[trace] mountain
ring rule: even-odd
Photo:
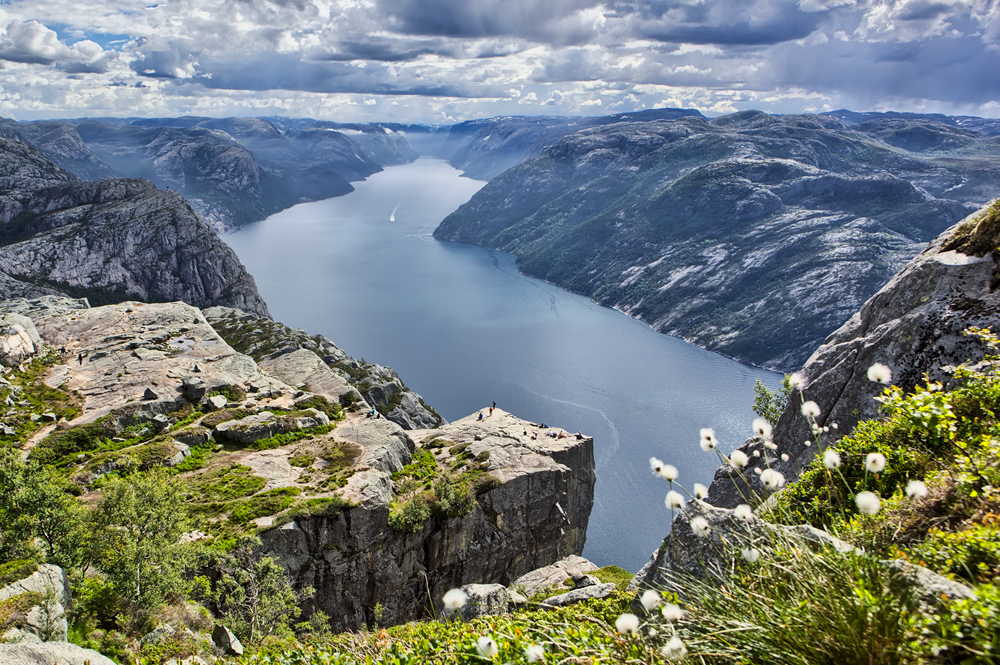
[[[739,360],[779,370],[796,369],[822,339],[847,318],[927,242],[996,195],[1000,178],[1000,141],[979,132],[925,119],[878,118],[851,125],[831,116],[774,116],[758,112],[745,112],[708,120],[698,117],[603,124],[563,136],[532,159],[497,176],[434,231],[436,238],[484,245],[518,255],[521,270],[642,319],[659,331],[681,337]]]
[[[131,299],[149,302],[181,300],[199,306],[223,305],[235,307],[266,317],[270,314],[252,279],[233,252],[177,192],[160,190],[149,180],[114,178],[83,182],[28,144],[0,137],[0,261],[0,299],[55,294],[86,296],[95,304]]]
[[[362,180],[387,165],[409,162],[417,157],[402,132],[376,125],[334,123],[310,120],[187,117],[127,120],[93,119],[20,123],[9,120],[0,121],[0,134],[31,144],[61,166],[86,180],[107,177],[141,177],[155,182],[159,187],[176,189],[187,198],[193,208],[218,232],[238,227],[301,202],[334,197],[354,191],[350,182]]]

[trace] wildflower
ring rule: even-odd
[[[838,428],[838,424],[835,422],[834,422],[830,424],[830,428],[834,429],[832,430],[837,430]]]
[[[764,443],[765,448],[769,449],[770,450],[775,451],[778,449],[778,445],[770,441],[768,441]]]
[[[446,610],[453,612],[458,610],[466,604],[468,598],[465,592],[458,588],[453,588],[444,594],[443,601]]]
[[[907,497],[911,499],[918,498],[922,498],[926,497],[928,490],[926,485],[924,482],[917,480],[910,480],[905,489]]]
[[[677,478],[678,474],[678,470],[675,466],[667,464],[663,464],[658,474],[664,479],[672,482]]]
[[[739,450],[732,451],[729,461],[730,465],[734,468],[744,468],[747,464],[749,460],[748,456],[743,452]]]
[[[665,505],[671,509],[676,509],[683,508],[685,501],[682,495],[678,491],[672,490],[667,493],[665,500]]]
[[[666,645],[662,647],[661,652],[663,656],[670,659],[677,658],[682,658],[687,654],[687,650],[684,644],[679,637],[675,636],[668,641]]]
[[[811,446],[813,442],[810,440],[804,440],[803,444],[805,448],[806,447],[810,447]]]
[[[664,466],[664,462],[655,457],[651,457],[649,461],[651,469],[654,475],[659,475],[663,466]]]
[[[889,384],[892,380],[892,373],[889,367],[881,363],[877,362],[870,366],[867,372],[867,378],[873,382],[883,384]]]
[[[544,657],[544,648],[540,645],[534,644],[528,646],[525,651],[528,663],[538,662],[542,661]]]
[[[754,471],[757,475],[761,475],[762,471],[763,470],[759,467],[755,467],[754,470]]]
[[[772,490],[778,489],[784,485],[786,480],[782,473],[772,469],[766,469],[761,474],[761,482],[767,487]]]
[[[755,450],[754,452],[753,450],[753,456],[758,458],[762,455],[761,454],[759,450]]]
[[[752,509],[749,505],[745,504],[740,504],[734,509],[734,513],[736,517],[744,521],[749,521],[753,517],[753,513]]]
[[[838,468],[841,464],[841,456],[837,451],[831,448],[829,448],[825,451],[823,460],[824,466],[828,469],[833,469]]]
[[[817,418],[821,412],[819,406],[815,401],[810,400],[805,402],[801,405],[801,414],[809,418]]]
[[[618,632],[624,635],[633,634],[638,631],[639,623],[639,618],[635,615],[630,613],[626,613],[619,616],[615,621],[615,625]]]
[[[740,551],[742,556],[745,561],[752,564],[757,562],[760,557],[760,551],[755,548],[745,548]]]
[[[678,605],[670,603],[664,603],[661,608],[661,613],[664,619],[670,622],[675,622],[680,620],[684,617],[685,613]]]
[[[491,636],[482,636],[478,638],[477,645],[477,649],[480,656],[482,657],[491,659],[497,655],[499,651],[498,646]]]
[[[711,428],[702,428],[700,431],[700,445],[704,452],[709,452],[715,448],[718,442],[715,437],[715,431]]]
[[[800,391],[804,390],[808,383],[807,377],[803,374],[799,372],[794,372],[789,377],[789,383],[793,389],[796,389]]]
[[[754,433],[765,440],[765,441],[771,439],[772,435],[772,426],[766,419],[758,418],[754,420],[752,425]]]
[[[781,456],[780,455],[782,461],[786,462],[790,459],[788,454],[786,453],[782,453]]]
[[[649,589],[642,594],[640,601],[646,611],[649,612],[659,606],[662,600],[659,592],[651,589]]]
[[[877,473],[883,470],[886,463],[886,459],[881,453],[873,452],[866,455],[865,466],[867,471],[873,473]]]
[[[690,520],[690,525],[696,536],[702,538],[707,537],[711,529],[707,520],[701,516],[696,516]]]
[[[696,498],[700,500],[704,500],[708,495],[708,488],[704,485],[699,483],[695,483],[693,487],[694,493]]]
[[[875,493],[868,491],[862,491],[856,495],[855,500],[859,512],[865,515],[874,515],[878,513],[880,508],[880,502],[879,498]]]

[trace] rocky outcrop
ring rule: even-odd
[[[29,644],[0,644],[0,661],[6,665],[116,665],[112,660],[91,649],[86,649],[70,643],[61,643]]]
[[[981,358],[984,350],[977,340],[963,333],[969,327],[1000,329],[1000,295],[996,292],[1000,238],[1000,210],[995,202],[939,236],[818,348],[800,370],[808,380],[804,398],[815,401],[820,408],[819,425],[838,424],[837,434],[847,435],[859,421],[878,417],[878,402],[873,399],[884,387],[867,380],[867,369],[877,361],[893,370],[893,383],[909,391],[927,374],[931,380],[948,380],[950,375],[941,368]],[[803,444],[813,436],[796,400],[791,400],[774,429],[774,439],[780,448],[773,455],[789,454],[790,460],[772,459],[771,465],[792,481],[815,454],[815,448]],[[713,505],[731,507],[744,502],[740,479],[724,468],[718,471],[709,493]],[[751,479],[754,491],[762,491],[752,466],[763,466],[763,460],[753,457],[744,476]]]
[[[572,436],[534,440],[527,434],[533,426],[499,410],[480,422],[472,416],[440,428],[418,432],[419,440],[412,441],[413,451],[432,451],[440,468],[464,469],[474,465],[494,480],[480,488],[472,511],[453,518],[432,517],[412,533],[393,531],[387,524],[395,486],[389,475],[395,465],[352,476],[343,495],[359,505],[332,516],[319,516],[299,520],[263,534],[264,551],[279,558],[299,587],[315,587],[314,607],[331,615],[334,630],[355,629],[374,620],[373,609],[378,602],[386,609],[381,624],[393,624],[417,618],[427,611],[427,589],[438,607],[445,591],[471,583],[506,585],[524,573],[583,550],[595,479],[592,438]],[[351,428],[342,425],[337,431],[349,436]],[[409,454],[398,462],[408,462]]]
[[[495,177],[433,232],[436,238],[479,244],[516,254],[521,270],[641,319],[656,329],[745,362],[785,371],[795,370],[826,336],[851,315],[929,241],[998,193],[1000,160],[969,160],[964,155],[986,153],[994,140],[980,133],[923,120],[909,121],[913,128],[942,139],[933,150],[907,143],[908,149],[896,145],[884,121],[849,126],[829,116],[775,116],[747,111],[710,120],[697,117],[642,122],[627,120],[562,135],[534,158]],[[950,155],[947,169],[938,159]]]
[[[23,622],[9,629],[2,637],[3,641],[32,643],[37,642],[66,642],[68,633],[67,611],[72,607],[72,598],[69,579],[60,567],[48,564],[41,564],[37,570],[27,577],[0,588],[0,603],[31,593],[38,601],[26,611]]]

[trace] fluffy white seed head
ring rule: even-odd
[[[771,490],[776,490],[783,486],[786,480],[783,474],[773,469],[767,469],[762,472],[760,477],[763,484]]]
[[[824,466],[828,469],[833,469],[838,468],[841,464],[841,456],[837,451],[829,447],[824,453],[824,459],[823,457]]]
[[[763,470],[759,467],[755,467],[754,470],[754,471],[757,475],[761,475],[762,471]]]
[[[880,508],[880,502],[879,498],[875,493],[868,491],[862,491],[856,495],[855,500],[859,512],[865,515],[874,515],[878,513]]]
[[[818,405],[815,401],[809,400],[801,404],[801,414],[809,418],[817,418],[821,412]]]
[[[708,487],[700,483],[695,483],[693,486],[694,494],[697,499],[702,500],[706,499],[708,495]]]
[[[834,429],[832,430],[837,430],[838,428],[838,424],[835,422],[834,422],[830,424],[830,428]]]
[[[657,591],[650,589],[643,593],[640,599],[642,605],[647,612],[650,612],[660,605],[662,601],[661,594]]]
[[[753,510],[749,505],[745,504],[740,504],[734,509],[734,513],[736,517],[744,521],[749,521],[753,516]]]
[[[528,646],[525,651],[527,662],[531,663],[543,661],[544,656],[544,648],[540,645],[534,644]]]
[[[734,468],[740,469],[745,467],[749,461],[748,456],[743,451],[735,450],[732,453],[729,459],[730,465]]]
[[[760,557],[760,551],[755,548],[743,548],[741,551],[741,555],[745,561],[752,564],[757,562]]]
[[[443,601],[445,609],[449,611],[457,611],[466,604],[468,598],[465,592],[458,588],[453,588],[444,594]]]
[[[690,525],[694,534],[698,537],[706,537],[709,535],[711,528],[707,520],[701,516],[696,516],[690,520]]]
[[[675,604],[669,603],[664,603],[661,608],[661,613],[664,619],[670,622],[676,622],[681,620],[685,614],[684,610]]]
[[[753,456],[757,458],[758,458],[762,455],[761,454],[759,450],[754,450],[753,452]]]
[[[905,489],[907,496],[911,499],[927,497],[928,490],[926,484],[919,480],[910,480]]]
[[[770,440],[772,437],[772,426],[766,419],[758,418],[753,421],[752,427],[754,434],[766,440]]]
[[[663,656],[669,659],[679,659],[687,655],[687,649],[680,637],[674,636],[660,649]]]
[[[867,372],[867,377],[870,381],[881,384],[890,384],[892,380],[892,373],[889,367],[881,363],[877,362],[870,366]]]
[[[794,372],[789,377],[789,383],[792,388],[800,391],[805,389],[808,384],[808,380],[805,375],[799,372]]]
[[[678,475],[678,470],[675,466],[668,464],[663,464],[659,472],[659,475],[666,480],[671,481],[675,481]]]
[[[618,632],[624,635],[634,634],[638,631],[639,625],[639,618],[635,615],[630,613],[626,613],[619,616],[615,621],[615,625]]]
[[[685,501],[683,496],[679,492],[672,490],[666,494],[665,503],[666,507],[670,509],[676,509],[683,508]]]
[[[804,447],[809,447],[812,445],[813,441],[809,440],[804,440],[803,443]]]
[[[477,649],[481,657],[492,659],[500,652],[498,646],[491,636],[480,636],[477,641]]]
[[[769,450],[775,451],[778,449],[778,445],[770,441],[764,443],[765,448]]]
[[[885,468],[886,462],[885,456],[880,453],[874,452],[866,455],[865,464],[866,470],[871,473],[876,473],[880,472]]]
[[[702,428],[700,431],[700,445],[704,452],[709,452],[717,447],[718,443],[715,434],[714,429],[710,428]]]
[[[659,475],[663,466],[664,466],[664,462],[656,457],[651,457],[649,461],[651,470],[655,475]]]
[[[782,453],[781,456],[780,455],[782,461],[786,462],[790,459],[788,454],[786,453]]]

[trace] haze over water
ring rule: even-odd
[[[297,206],[223,236],[252,274],[276,321],[330,338],[348,354],[394,368],[408,387],[419,393],[448,420],[456,420],[497,402],[497,406],[524,419],[594,436],[598,478],[584,555],[599,565],[615,564],[637,572],[669,530],[670,511],[663,505],[668,483],[652,476],[647,459],[654,455],[680,468],[679,482],[689,490],[694,482],[709,484],[719,460],[698,447],[700,427],[714,427],[726,454],[750,435],[754,384],[758,377],[774,389],[781,382],[778,374],[747,366],[653,331],[643,323],[518,272],[513,256],[475,246],[438,241],[430,236],[440,221],[472,196],[485,183],[467,179],[444,161],[421,159],[411,164],[391,167],[355,185],[357,191],[342,197]]]

